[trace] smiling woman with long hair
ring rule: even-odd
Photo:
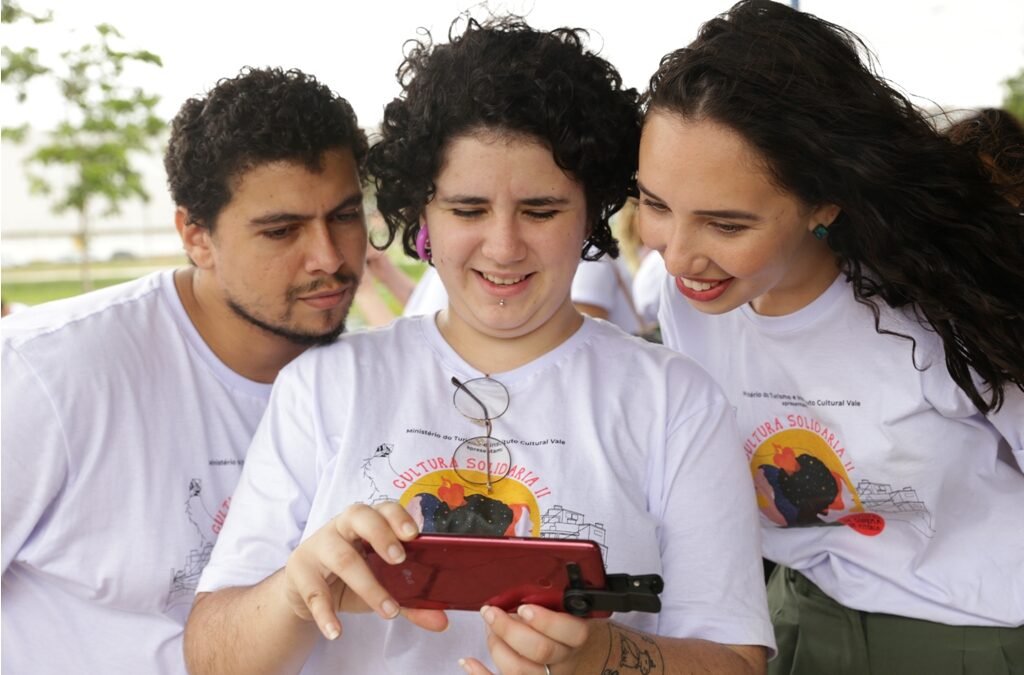
[[[769,664],[771,673],[992,673],[1024,670],[1024,533],[1024,218],[997,188],[979,154],[942,136],[907,99],[872,71],[867,50],[850,31],[777,3],[751,0],[706,23],[693,44],[665,56],[648,90],[638,172],[641,232],[646,244],[663,253],[669,274],[660,315],[665,344],[695,358],[718,380],[737,409],[741,435],[761,514],[764,556],[779,563],[768,589],[780,655]]]

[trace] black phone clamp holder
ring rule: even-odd
[[[593,611],[627,612],[636,611],[658,613],[662,607],[658,595],[664,588],[663,578],[656,574],[634,576],[626,574],[606,574],[606,587],[602,589],[588,588],[584,587],[580,567],[570,562],[567,566],[569,585],[563,596],[563,604],[566,611],[577,616],[584,616]]]

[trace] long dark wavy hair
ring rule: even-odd
[[[836,204],[843,210],[829,229],[828,241],[858,300],[872,309],[880,333],[878,299],[893,307],[910,307],[944,342],[947,370],[982,413],[1000,409],[1006,386],[1024,387],[1024,218],[993,186],[979,157],[942,137],[918,109],[874,72],[873,57],[861,40],[843,28],[769,0],[745,0],[703,25],[694,43],[664,57],[643,100],[647,110],[658,109],[689,119],[709,119],[735,130],[760,152],[775,183],[809,205]],[[979,387],[972,378],[972,370],[985,383]]]
[[[435,193],[434,179],[440,169],[449,141],[480,129],[534,137],[551,149],[555,163],[582,184],[587,202],[588,236],[580,256],[593,260],[606,253],[616,257],[618,248],[607,221],[624,203],[634,187],[641,118],[636,90],[623,88],[620,75],[611,64],[585,47],[586,31],[566,28],[545,32],[535,30],[516,17],[502,17],[482,23],[470,18],[455,21],[449,31],[448,43],[433,45],[429,36],[406,43],[407,55],[397,74],[403,93],[386,106],[380,139],[370,150],[367,167],[376,185],[377,205],[388,226],[387,246],[401,231],[404,251],[413,257],[421,212]]]
[[[943,133],[955,143],[979,155],[987,169],[991,180],[1006,199],[1024,209],[1024,124],[1009,111],[996,108],[984,108],[950,125]]]

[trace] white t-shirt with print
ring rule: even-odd
[[[270,386],[243,379],[218,360],[198,334],[180,303],[170,270],[71,299],[36,306],[3,320],[2,377],[2,665],[4,673],[185,673],[181,636],[198,579],[224,520],[248,444],[270,396]]]
[[[715,317],[694,310],[667,279],[660,316],[665,343],[694,358],[714,376],[737,407],[743,449],[757,488],[766,557],[802,572],[835,600],[855,609],[901,615],[954,625],[1019,626],[1024,622],[1024,394],[1014,386],[1006,389],[1006,401],[1000,412],[983,417],[947,373],[941,340],[903,312],[881,305],[881,327],[915,338],[916,346],[905,338],[877,333],[870,309],[856,302],[851,287],[841,274],[828,290],[808,306],[784,317],[759,316],[748,305]]]
[[[749,480],[735,434],[732,410],[710,378],[687,358],[625,334],[607,323],[588,319],[568,341],[528,365],[494,376],[509,390],[509,409],[493,422],[493,434],[508,445],[513,466],[492,494],[463,482],[451,468],[452,455],[461,441],[483,431],[454,407],[452,376],[466,381],[483,376],[463,361],[442,338],[432,317],[402,318],[387,327],[349,335],[330,347],[312,349],[284,369],[277,380],[268,411],[253,441],[228,521],[200,583],[199,591],[257,583],[283,566],[297,544],[353,503],[398,500],[427,530],[594,539],[601,545],[609,573],[660,573],[666,581],[661,614],[620,614],[616,619],[658,634],[699,637],[726,643],[774,646],[766,605],[753,496],[750,489],[723,489]],[[335,642],[320,640],[304,672],[333,673],[348,668],[371,673],[461,672],[456,660],[471,655],[489,662],[481,618],[474,612],[450,612],[451,626],[444,634],[427,633],[402,620],[386,622],[374,615],[342,615],[343,636]]]

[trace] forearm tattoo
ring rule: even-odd
[[[661,675],[665,672],[664,661],[660,648],[651,637],[643,633],[626,629],[618,625],[608,623],[608,652],[601,675]]]

